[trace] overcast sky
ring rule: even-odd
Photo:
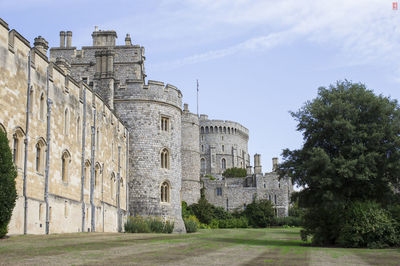
[[[40,0],[0,0],[0,16],[33,44],[33,40],[38,34],[47,39],[51,47],[59,45],[59,30],[69,30],[73,32],[72,45],[78,47],[92,45],[91,35],[95,25],[104,30],[116,29],[118,36],[117,44],[123,44],[126,33],[130,33],[134,44],[144,46],[146,50],[146,71],[149,79],[161,81],[175,85],[182,91],[184,102],[188,103],[191,111],[196,113],[196,79],[199,79],[200,87],[199,108],[201,113],[208,114],[210,119],[236,120],[250,130],[249,151],[251,155],[258,153],[262,154],[263,171],[271,171],[271,158],[280,155],[284,148],[300,148],[303,142],[301,133],[296,131],[296,123],[288,112],[298,110],[306,101],[315,98],[318,88],[346,79],[365,84],[376,93],[400,99],[400,12],[392,9],[393,0],[189,0],[182,1],[174,0],[132,0],[94,1],[76,0],[62,1]]]

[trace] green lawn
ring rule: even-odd
[[[400,249],[384,249],[380,250],[366,249],[322,248],[304,246],[299,237],[299,228],[292,229],[276,228],[272,229],[233,229],[203,230],[194,234],[135,234],[101,233],[80,233],[43,236],[13,236],[7,239],[0,240],[0,265],[21,264],[39,264],[43,265],[52,264],[107,264],[166,265],[400,265]]]

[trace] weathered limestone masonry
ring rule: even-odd
[[[248,153],[248,145],[249,133],[248,129],[236,122],[220,120],[209,120],[207,115],[200,115],[200,137],[201,175],[221,175],[226,169],[234,167],[241,168],[246,168],[250,163],[250,157]]]
[[[290,203],[290,196],[293,191],[293,187],[290,179],[286,178],[279,180],[278,176],[275,171],[273,171],[264,175],[261,172],[261,165],[255,163],[255,169],[258,169],[253,175],[251,172],[251,167],[248,167],[248,176],[245,178],[230,178],[211,180],[209,178],[203,177],[202,179],[205,190],[205,197],[213,205],[222,207],[229,211],[238,210],[242,210],[255,199],[269,199],[275,208],[276,215],[280,217],[287,216]],[[277,158],[273,158],[273,169],[276,169]],[[259,163],[260,155],[256,154],[254,161]]]
[[[9,228],[9,234],[45,234],[48,228],[48,233],[78,232],[91,230],[111,232],[120,230],[127,214],[127,176],[126,159],[128,131],[106,103],[83,82],[78,82],[70,76],[70,69],[67,61],[61,59],[54,63],[50,63],[47,57],[48,43],[41,37],[35,38],[35,47],[31,48],[29,42],[15,30],[9,31],[7,23],[0,19],[0,129],[5,131],[10,142],[18,172],[18,176],[16,182],[18,197]],[[69,50],[72,33],[67,33],[67,46]],[[96,124],[93,134],[90,128]],[[28,146],[25,152],[24,142]]]
[[[145,78],[144,63],[145,59],[143,47],[133,44],[128,33],[125,39],[125,45],[116,45],[117,35],[115,31],[102,31],[97,29],[92,33],[93,45],[78,50],[70,45],[63,46],[63,32],[60,33],[60,47],[51,49],[51,59],[55,61],[65,60],[71,67],[71,75],[78,80],[82,80],[102,96],[110,107],[126,125],[130,133],[129,144],[129,210],[131,215],[154,216],[159,216],[175,221],[175,232],[184,232],[185,230],[181,215],[181,206],[180,199],[182,176],[181,148],[182,142],[181,136],[182,96],[181,92],[174,86],[155,81],[149,81],[145,85]]]
[[[184,103],[184,108],[182,116],[182,187],[182,200],[189,204],[197,203],[200,198],[200,162],[199,139],[199,119],[197,115],[189,112],[188,105]]]

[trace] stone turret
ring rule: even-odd
[[[48,42],[41,36],[39,36],[34,39],[34,47],[44,54],[45,55],[47,55],[48,48]]]
[[[125,45],[130,46],[132,45],[130,34],[127,34],[125,40]]]
[[[189,109],[188,104],[184,104],[184,109],[182,115],[182,148],[181,146],[182,154],[182,200],[189,204],[197,203],[200,198],[200,162],[199,139],[199,119],[196,114],[190,113]]]
[[[261,158],[260,160],[261,155],[259,154],[255,154],[254,157],[254,173],[257,174],[262,174],[262,173]]]
[[[117,33],[113,30],[107,31],[97,30],[92,33],[93,45],[94,46],[110,46],[114,47],[116,44]]]
[[[278,159],[279,158],[275,157],[273,158],[272,159],[272,171],[276,172],[275,171],[277,170],[278,166]]]

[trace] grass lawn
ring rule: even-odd
[[[400,249],[361,249],[321,248],[304,246],[299,236],[299,228],[293,228],[287,229],[279,228],[271,229],[233,229],[203,230],[194,234],[146,234],[102,233],[82,233],[51,235],[45,236],[41,235],[13,236],[7,239],[0,240],[0,265],[29,264],[41,265],[56,264],[75,264],[102,264],[109,265],[122,264],[151,265],[307,265],[400,265]]]

